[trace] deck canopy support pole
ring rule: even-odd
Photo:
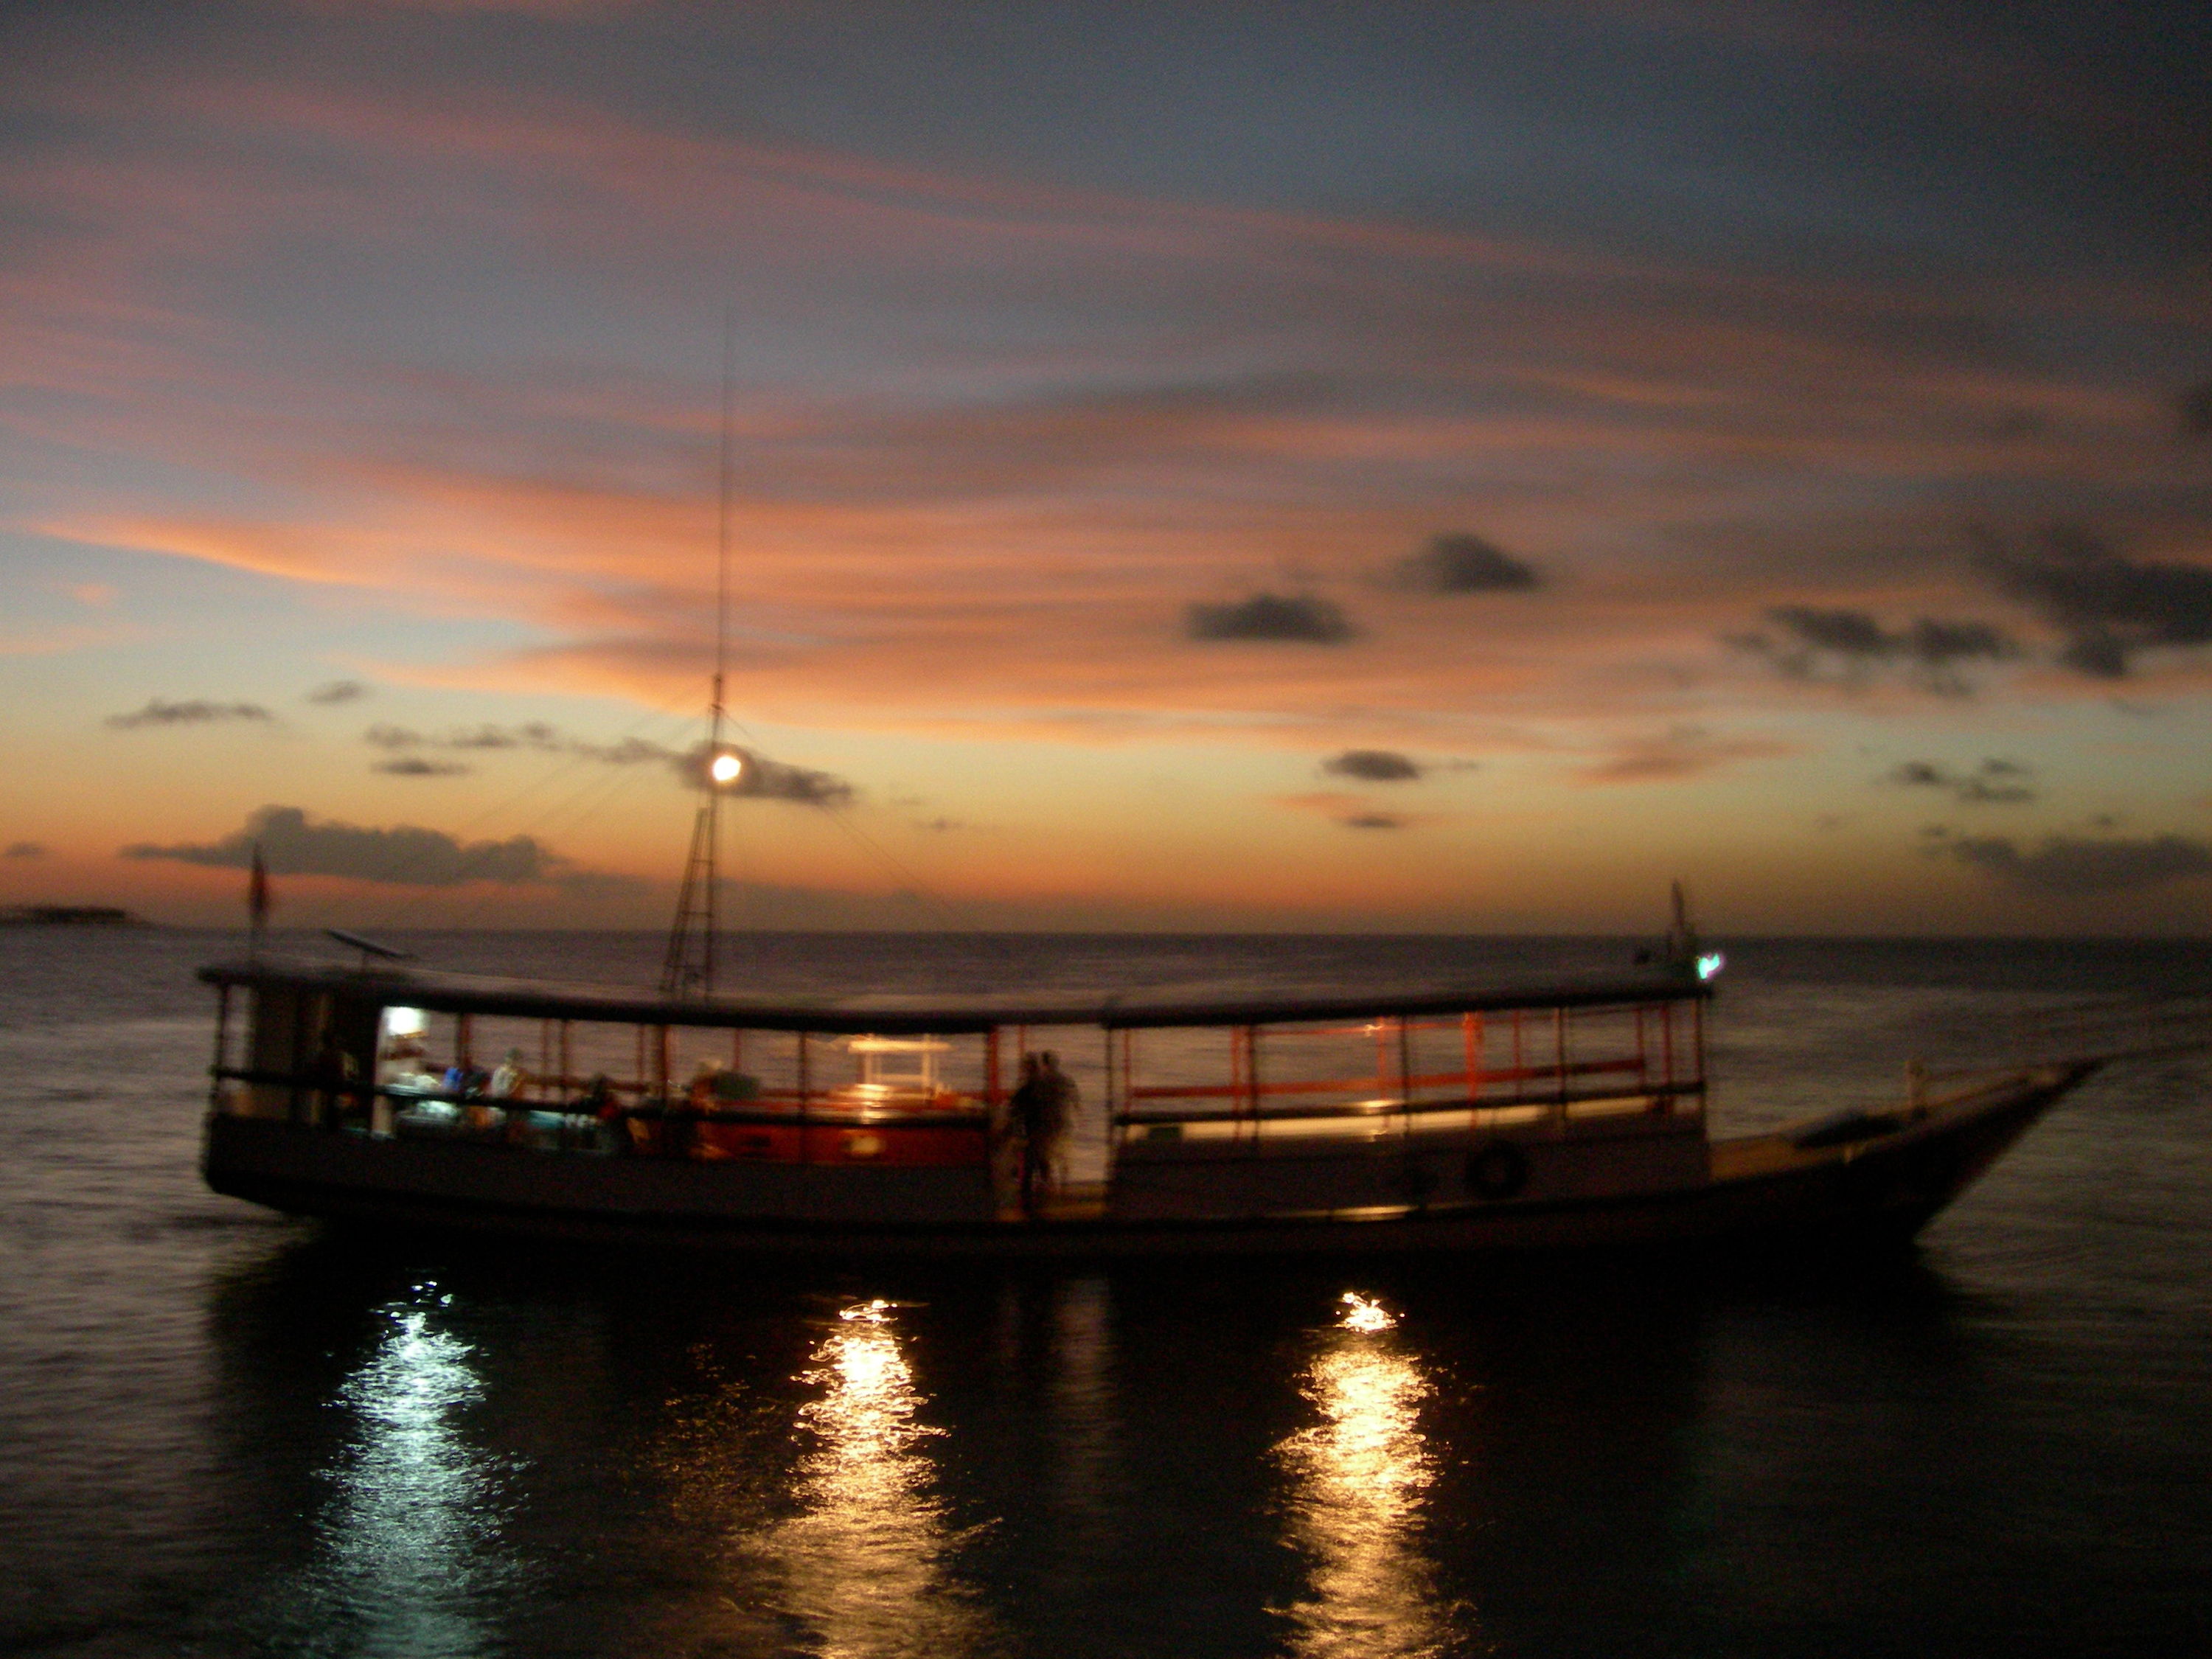
[[[1568,1064],[1568,1010],[1563,1006],[1553,1008],[1554,1039],[1554,1064],[1557,1085],[1556,1105],[1556,1123],[1563,1133],[1567,1114],[1569,1075]]]
[[[1118,1138],[1113,1127],[1118,1110],[1114,1066],[1114,1033],[1110,1028],[1101,1028],[1102,1050],[1103,1096],[1101,1106],[1102,1132],[1104,1156],[1103,1180],[1110,1188]]]
[[[811,1163],[811,1151],[808,1132],[808,1121],[811,1108],[811,1058],[809,1034],[803,1030],[797,1033],[796,1067],[800,1126],[799,1142],[799,1162],[803,1166]]]
[[[1692,1004],[1692,1020],[1693,1068],[1692,1079],[1698,1097],[1698,1109],[1702,1111],[1705,1105],[1706,1048],[1704,1005],[1701,1000]]]
[[[1232,1041],[1232,1081],[1236,1081],[1237,1061],[1241,1049],[1243,1099],[1250,1126],[1251,1142],[1255,1151],[1260,1142],[1261,1085],[1258,1074],[1257,1026],[1249,1024],[1235,1028]]]
[[[1122,1083],[1121,1097],[1125,1109],[1133,1109],[1135,1085],[1134,1077],[1136,1057],[1136,1031],[1134,1028],[1123,1028],[1121,1033],[1121,1062]]]
[[[1409,1135],[1414,1089],[1411,1048],[1412,1038],[1412,1019],[1401,1014],[1396,1020],[1397,1032],[1398,1093],[1401,1103],[1401,1134]]]
[[[306,1036],[311,997],[295,994],[290,1000],[289,1017],[291,1044],[289,1064],[291,1079],[288,1088],[288,1119],[295,1123],[313,1121],[307,1113],[307,1100],[298,1080],[305,1067],[305,1057],[307,1052]]]
[[[1485,1036],[1482,1016],[1474,1012],[1466,1012],[1462,1017],[1468,1103],[1472,1109],[1479,1105],[1482,1085],[1482,1052]]]
[[[210,1110],[221,1109],[223,1100],[223,1080],[221,1074],[228,1066],[228,1025],[231,1001],[231,987],[226,982],[218,986],[218,1005],[216,1025],[209,1099]]]

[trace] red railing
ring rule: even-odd
[[[1650,1096],[1655,1110],[1668,1111],[1676,1097],[1703,1093],[1701,1022],[1694,1007],[1686,1050],[1698,1063],[1680,1066],[1673,1005],[1662,1003],[1585,1012],[1578,1018],[1566,1009],[1546,1011],[1531,1021],[1518,1009],[1502,1019],[1471,1013],[1450,1021],[1393,1019],[1274,1031],[1255,1025],[1231,1027],[1226,1081],[1139,1084],[1134,1032],[1124,1031],[1115,1064],[1120,1122],[1146,1123],[1186,1118],[1308,1117],[1327,1114],[1316,1105],[1269,1111],[1270,1100],[1367,1095],[1370,1101],[1344,1103],[1344,1109],[1413,1112],[1570,1103],[1632,1095]],[[1376,1038],[1376,1069],[1370,1075],[1263,1078],[1261,1062],[1308,1041],[1370,1036]],[[1458,1026],[1467,1060],[1462,1070],[1415,1071],[1411,1043],[1417,1033],[1450,1030]],[[1599,1020],[1607,1022],[1602,1057],[1575,1058],[1577,1039],[1588,1043]],[[1188,1103],[1201,1110],[1138,1109],[1152,1103]],[[1510,1063],[1486,1065],[1493,1044]],[[1228,1112],[1201,1109],[1213,1101],[1234,1103]]]

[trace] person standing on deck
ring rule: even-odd
[[[1029,1154],[1025,1124],[1034,1113],[1037,1089],[1037,1056],[1025,1052],[1019,1059],[1019,1082],[1005,1101],[1003,1113],[994,1110],[990,1132],[993,1182],[1002,1215],[1010,1199],[1019,1199],[1023,1213],[1028,1213]]]
[[[1035,1217],[1041,1199],[1058,1188],[1064,1182],[1067,1139],[1079,1099],[1076,1084],[1058,1068],[1055,1054],[1047,1050],[1036,1055],[1034,1072],[1024,1060],[1024,1080],[1012,1099],[1013,1118],[1022,1137],[1021,1194],[1024,1213]]]

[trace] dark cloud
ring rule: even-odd
[[[2016,410],[1994,416],[1983,423],[1982,431],[1990,438],[2002,441],[2014,441],[2043,435],[2050,428],[2047,417],[2032,410]]]
[[[441,734],[429,734],[385,723],[372,726],[364,734],[364,742],[394,752],[428,748],[462,751],[526,750],[540,753],[575,756],[617,765],[676,761],[679,754],[661,744],[633,737],[605,744],[572,737],[544,722],[531,722],[512,727],[488,723],[473,727],[454,727]],[[377,770],[397,769],[386,763]]]
[[[1294,811],[1322,815],[1341,827],[1366,830],[1389,830],[1412,828],[1445,821],[1440,814],[1401,812],[1377,809],[1358,795],[1346,792],[1326,791],[1276,798],[1272,804]]]
[[[566,746],[556,728],[541,722],[532,722],[512,728],[487,723],[473,727],[455,727],[441,734],[428,734],[387,724],[374,725],[364,733],[364,740],[375,746],[396,750],[427,747],[454,750],[489,750],[531,749],[546,752],[562,752]]]
[[[2000,758],[1988,758],[1970,772],[1957,772],[1936,762],[1914,760],[1904,762],[1886,775],[1884,781],[1901,787],[1932,788],[1945,791],[1961,802],[1974,804],[2016,804],[2032,802],[2039,797],[2032,785],[2033,769],[2023,763]]]
[[[2002,631],[1991,624],[1972,621],[1948,621],[1921,617],[1899,638],[1902,653],[1914,662],[1931,671],[1942,671],[1955,663],[1980,659],[1996,660],[2014,654],[2016,648]]]
[[[2005,660],[2019,655],[2019,647],[2001,629],[1979,621],[1922,618],[1893,633],[1870,613],[1853,610],[1782,605],[1765,613],[1778,633],[1731,636],[1728,644],[1764,658],[1787,677],[1814,682],[1861,684],[1879,670],[1895,665],[1921,688],[1946,696],[1966,696],[1973,688],[1960,670],[1966,663]]]
[[[612,744],[574,743],[569,750],[606,764],[631,765],[650,761],[672,761],[676,753],[659,744],[629,736]]]
[[[2058,896],[2075,896],[2142,890],[2212,874],[2212,844],[2170,834],[2144,838],[2048,836],[2033,851],[2023,851],[2009,836],[1936,836],[1942,848],[1960,860],[2023,890]]]
[[[1350,750],[1324,760],[1321,767],[1324,773],[1374,782],[1415,781],[1424,776],[1424,769],[1408,757],[1391,751],[1375,750]]]
[[[1217,605],[1193,604],[1187,610],[1187,629],[1191,638],[1206,641],[1293,641],[1328,644],[1344,643],[1356,632],[1338,605],[1311,593],[1285,596],[1262,592],[1240,602]]]
[[[34,859],[46,857],[50,849],[43,843],[29,841],[19,841],[9,844],[5,850],[4,856],[12,859]]]
[[[424,750],[465,752],[516,750],[577,757],[611,765],[633,765],[649,762],[666,763],[689,788],[704,789],[711,746],[703,740],[682,751],[634,736],[611,743],[597,743],[576,738],[541,721],[509,726],[487,723],[433,734],[391,725],[376,725],[363,734],[366,743],[394,753],[395,758],[377,763],[375,770],[409,776],[452,775],[469,769],[454,763],[432,761],[411,752]],[[786,800],[821,806],[839,806],[856,796],[854,785],[831,774],[778,762],[736,745],[726,745],[744,760],[744,769],[731,795]]]
[[[1896,641],[1871,615],[1858,611],[1789,606],[1771,609],[1768,618],[1807,650],[1829,653],[1845,658],[1883,658],[1895,654]]]
[[[744,762],[738,782],[726,793],[739,797],[778,799],[825,807],[841,806],[852,799],[857,792],[849,781],[828,773],[777,762],[741,747],[726,744]],[[712,744],[702,741],[684,753],[669,757],[678,775],[689,787],[703,790],[707,787],[707,768],[714,752]]]
[[[463,730],[452,732],[443,741],[445,746],[466,750],[504,750],[525,748],[556,752],[563,747],[558,729],[542,722],[532,722],[511,728],[486,723],[471,731]]]
[[[270,722],[276,718],[265,707],[248,702],[220,703],[201,700],[174,702],[157,698],[149,700],[142,708],[130,714],[108,716],[105,724],[120,729],[239,720]]]
[[[1480,537],[1462,532],[1437,535],[1421,550],[1393,565],[1385,574],[1389,585],[1407,591],[1436,594],[1532,591],[1542,585],[1536,570]]]
[[[305,701],[312,704],[333,705],[352,702],[369,695],[369,688],[363,683],[353,680],[340,680],[328,683],[312,690],[306,695]]]
[[[2176,411],[2184,432],[2192,436],[2201,437],[2212,435],[2212,379],[2206,379],[2184,390],[2176,399]]]
[[[2067,639],[2059,658],[2066,665],[2092,678],[2120,678],[2130,673],[2135,653],[2154,647],[2192,647],[2212,643],[2212,570],[2199,566],[2130,560],[2101,535],[2080,526],[2062,524],[2048,528],[2036,543],[2016,544],[1984,527],[1975,532],[1977,568],[2001,591],[2038,609]]]
[[[221,868],[247,868],[258,844],[272,874],[335,876],[396,884],[443,888],[480,880],[514,885],[573,876],[566,860],[529,836],[464,843],[442,832],[411,826],[374,829],[333,821],[313,822],[301,808],[270,805],[254,812],[243,830],[211,844],[141,845],[125,847],[119,855],[138,860],[167,860]]]

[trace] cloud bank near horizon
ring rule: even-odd
[[[390,885],[444,889],[480,881],[509,886],[557,881],[587,875],[530,835],[465,842],[444,832],[415,826],[367,827],[331,820],[316,821],[301,808],[269,805],[252,814],[244,828],[211,843],[131,844],[120,849],[119,856],[135,860],[169,860],[216,868],[247,869],[258,848],[271,875],[329,876]]]

